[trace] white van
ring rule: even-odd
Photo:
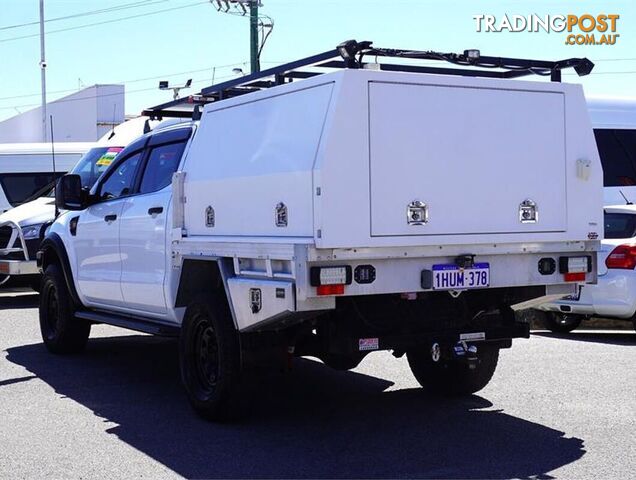
[[[85,153],[96,144],[90,142],[55,143],[55,175],[53,171],[52,144],[48,143],[28,143],[0,144],[0,213],[4,212],[41,195],[51,188],[56,178],[71,170],[81,157]]]
[[[604,205],[624,204],[628,202],[636,203],[636,98],[631,99],[617,98],[591,98],[587,100],[588,108],[604,173]]]

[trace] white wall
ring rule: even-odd
[[[45,142],[50,141],[50,131],[49,116],[53,115],[54,135],[55,142],[75,142],[96,141],[112,128],[113,123],[118,124],[124,122],[124,85],[95,85],[72,94],[47,104],[47,128],[45,137],[42,130],[42,116],[40,107],[10,118],[0,123],[0,143]]]

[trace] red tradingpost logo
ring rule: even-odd
[[[511,32],[568,32],[565,38],[565,45],[615,45],[620,35],[617,31],[617,23],[620,18],[620,14],[600,14],[595,16],[590,14],[576,15],[571,14],[565,15],[505,15],[499,17],[488,14],[473,15],[476,25],[476,32],[492,32],[496,33],[504,31]]]

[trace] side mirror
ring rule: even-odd
[[[76,174],[68,174],[61,177],[56,187],[55,200],[57,208],[61,210],[81,210],[87,207],[86,195],[82,188],[81,177]]]

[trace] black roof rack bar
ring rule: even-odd
[[[313,74],[310,72],[291,72],[303,67],[309,67],[339,56],[338,49],[333,49],[325,52],[281,65],[255,73],[207,87],[201,90],[200,95],[213,99],[218,100],[235,96],[239,94],[249,93],[254,90],[240,92],[235,89],[241,87],[251,86],[258,81],[268,77],[272,77],[285,76],[291,78],[307,78]],[[191,97],[187,97],[164,103],[144,110],[141,115],[159,118],[176,116],[173,108],[177,106],[183,106],[192,102]],[[279,83],[270,82],[268,85],[261,84],[258,88],[267,88]]]
[[[302,70],[305,68],[348,68],[352,69],[367,68],[378,70],[509,79],[530,75],[550,76],[551,81],[561,82],[561,70],[572,67],[579,76],[588,75],[595,65],[586,58],[573,58],[557,61],[551,61],[498,57],[482,56],[479,50],[466,50],[461,54],[424,51],[378,48],[372,47],[372,42],[360,42],[349,40],[328,51],[204,88],[197,95],[174,100],[146,109],[141,113],[153,118],[174,117],[188,117],[196,106],[245,94],[283,84],[296,79],[310,78],[323,72]],[[380,63],[372,64],[363,61],[365,57],[381,57],[412,60],[430,60],[447,62],[455,66],[451,68],[410,64]]]
[[[219,92],[229,88],[245,85],[257,80],[280,74],[301,68],[313,66],[328,59],[332,59],[339,56],[338,49],[323,52],[323,53],[292,62],[291,62],[235,79],[228,81],[202,89],[201,92],[204,96],[212,93]]]

